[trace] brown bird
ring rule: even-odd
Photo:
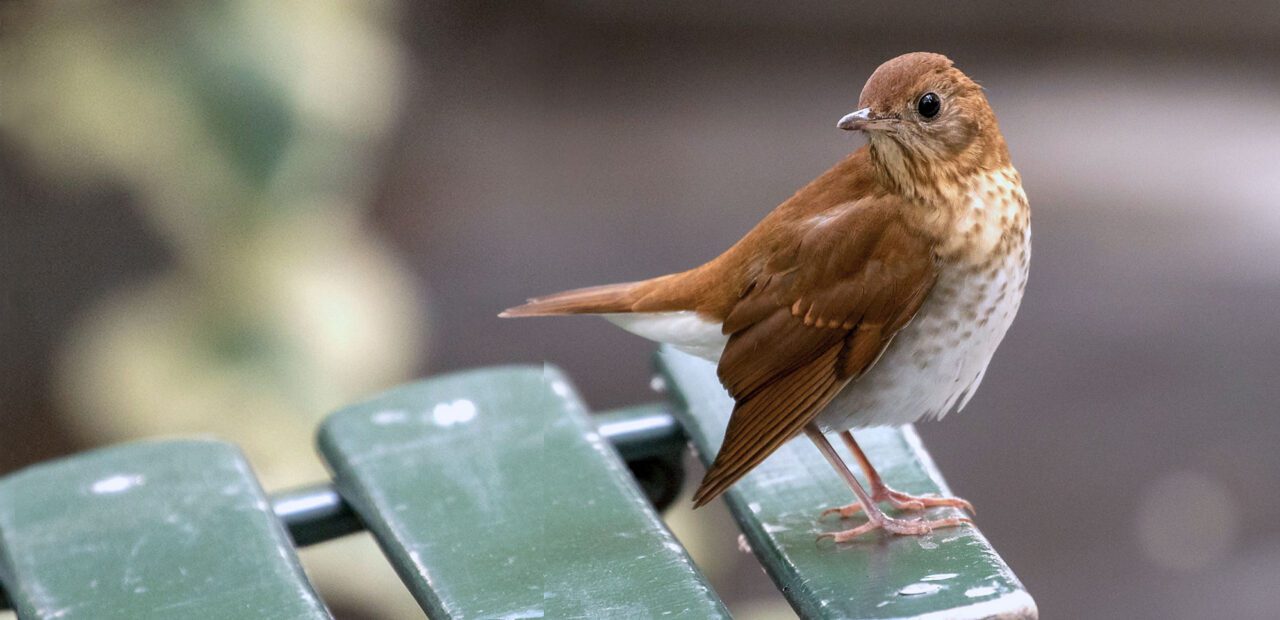
[[[505,317],[598,314],[631,332],[718,362],[718,378],[736,402],[722,446],[693,498],[697,507],[711,501],[791,438],[805,432],[852,489],[858,502],[831,511],[847,517],[864,510],[868,523],[830,536],[840,543],[880,527],[895,534],[919,534],[969,521],[963,518],[910,520],[888,517],[876,504],[883,501],[903,511],[936,506],[972,508],[964,499],[908,495],[887,487],[849,432],[851,428],[912,423],[963,408],[980,383],[991,358],[1018,310],[1028,276],[1030,238],[1029,205],[984,91],[943,55],[913,52],[884,62],[866,82],[856,111],[839,119],[839,129],[863,131],[869,142],[797,192],[719,257],[695,269],[643,281],[592,287],[537,298],[501,314]],[[871,491],[864,490],[823,434],[838,432],[867,476]]]

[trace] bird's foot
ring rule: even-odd
[[[902,511],[917,511],[940,506],[959,508],[971,514],[977,514],[971,503],[961,498],[955,497],[943,497],[935,495],[917,496],[910,495],[890,488],[886,486],[879,486],[874,489],[872,499],[877,502],[886,502],[896,509]],[[831,514],[838,514],[841,519],[847,519],[863,511],[863,507],[858,501],[845,506],[828,509],[822,512],[819,519],[823,519]]]
[[[863,525],[847,530],[820,534],[817,540],[830,539],[837,544],[847,542],[862,535],[878,529],[882,529],[894,535],[925,535],[936,529],[954,527],[964,524],[974,524],[968,517],[952,517],[934,520],[914,519],[897,519],[888,517],[878,513],[873,518]]]

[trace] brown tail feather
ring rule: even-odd
[[[636,291],[643,282],[630,282],[582,288],[530,299],[526,304],[508,309],[498,315],[503,318],[508,318],[578,314],[592,314],[630,312],[636,299]]]

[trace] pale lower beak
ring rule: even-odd
[[[873,115],[870,108],[864,108],[846,115],[837,122],[837,128],[845,130],[857,130],[861,131],[882,128],[886,122],[894,120],[892,117],[878,117]]]

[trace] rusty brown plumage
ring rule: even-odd
[[[718,360],[718,376],[735,403],[723,444],[693,498],[697,506],[710,502],[802,429],[814,434],[815,420],[834,399],[871,369],[939,287],[939,303],[957,304],[959,274],[980,273],[1003,279],[1007,254],[1022,252],[1020,288],[1025,282],[1026,201],[995,119],[980,88],[943,56],[916,52],[882,64],[863,89],[859,111],[841,120],[841,128],[865,130],[870,142],[792,195],[721,256],[695,269],[645,281],[575,290],[543,297],[504,312],[503,317],[585,313],[603,314],[690,311],[719,326],[727,341]],[[993,187],[1000,191],[1000,214],[993,219],[973,197],[991,193]],[[921,93],[936,96],[938,107],[925,116]],[[997,344],[1012,315],[1010,310],[994,339]],[[960,396],[947,393],[942,400],[948,408]],[[954,274],[945,286],[937,284],[948,274]]]
[[[772,254],[725,318],[723,330],[731,336],[718,365],[719,378],[736,402],[723,444],[693,499],[698,506],[710,501],[807,425],[849,381],[856,379],[874,363],[898,331],[914,316],[935,281],[937,272],[932,239],[911,228],[902,215],[903,205],[891,196],[880,196],[837,205],[819,216],[831,219],[818,225],[798,227],[786,249]]]
[[[932,248],[937,240],[911,225],[910,206],[885,190],[870,173],[868,149],[864,147],[791,197],[723,255],[694,270],[647,281],[581,289],[535,299],[503,314],[512,317],[578,313],[646,312],[694,310],[723,325],[730,339],[717,368],[722,382],[737,402],[723,446],[694,499],[698,506],[709,502],[807,424],[843,386],[869,368],[898,330],[913,316],[937,276]]]

